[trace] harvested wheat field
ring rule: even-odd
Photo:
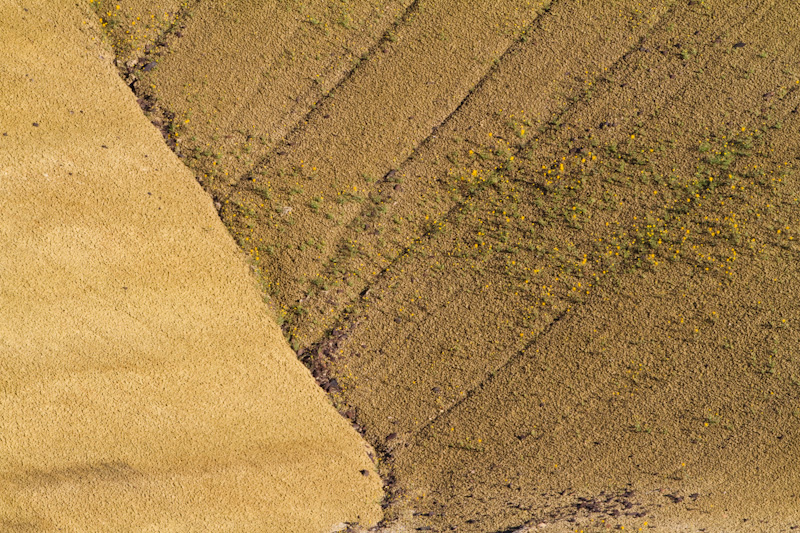
[[[57,181],[42,181],[51,192],[35,192],[22,176],[54,172],[60,161],[27,126],[39,108],[1,100],[26,111],[0,124],[26,140],[0,139],[10,149],[2,184],[13,218],[2,228],[13,249],[2,347],[10,353],[74,353],[76,344],[115,347],[111,362],[86,352],[69,365],[15,355],[2,359],[14,376],[37,374],[35,399],[68,405],[67,393],[116,394],[119,416],[147,404],[153,425],[115,427],[108,417],[79,419],[90,432],[41,427],[61,418],[56,407],[39,411],[20,400],[25,380],[8,381],[4,436],[15,432],[2,469],[12,489],[2,496],[10,526],[45,529],[62,517],[103,515],[107,501],[58,508],[58,492],[87,482],[130,498],[133,529],[204,529],[309,531],[326,527],[363,531],[555,532],[644,531],[800,531],[800,294],[800,4],[786,0],[477,0],[224,1],[94,0],[57,15],[41,1],[36,19],[13,3],[13,16],[36,28],[61,27],[79,69],[62,62],[42,35],[37,65],[51,95],[82,83],[95,120],[73,132],[65,115],[52,139],[85,159],[73,169],[91,195],[64,194]],[[167,495],[165,470],[184,472],[180,518],[149,494]],[[149,268],[155,272],[140,280],[139,313],[115,297],[118,281]],[[126,228],[115,240],[62,222],[73,210],[102,229],[112,222]],[[294,422],[280,442],[301,442],[299,457],[259,440],[283,427],[283,417]],[[69,435],[85,456],[75,466],[63,450],[34,442]],[[183,459],[189,412],[206,417],[191,446],[198,459]],[[148,430],[166,432],[163,452],[142,456]],[[162,387],[119,377],[135,368],[166,381]],[[95,309],[83,338],[75,324],[77,304]],[[216,485],[191,488],[198,470],[213,472]],[[21,58],[31,43],[20,36],[4,52]],[[108,143],[153,151],[146,163]],[[83,257],[65,253],[65,243],[81,238]],[[224,376],[213,396],[205,391],[213,376]],[[164,363],[166,349],[182,354],[178,363]],[[56,279],[59,292],[36,290]],[[97,196],[112,185],[113,203]],[[16,241],[22,220],[30,236]],[[156,168],[145,180],[135,168]],[[154,198],[165,212],[150,215]],[[25,460],[23,446],[40,451]],[[206,501],[219,489],[226,499]]]
[[[374,524],[381,519],[382,484],[364,440],[335,410],[290,348],[266,310],[248,265],[214,210],[211,200],[145,117],[112,65],[113,52],[102,45],[88,6],[48,2],[4,2],[1,9],[0,134],[0,363],[2,370],[0,397],[0,531],[327,531],[349,522]]]

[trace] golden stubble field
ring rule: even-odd
[[[214,210],[213,203],[144,115],[112,64],[114,51],[102,43],[90,6],[65,1],[0,1],[0,268],[0,531],[328,531],[349,521],[375,525],[381,518],[382,484],[363,439],[332,406],[270,318],[248,264]]]
[[[800,11],[791,1],[728,1],[372,2],[189,2],[179,6],[100,2],[97,13],[114,27],[107,37],[125,60],[117,64],[145,110],[215,202],[218,213],[256,270],[265,298],[293,348],[339,408],[377,450],[386,485],[385,528],[498,532],[530,527],[556,531],[634,530],[780,531],[799,525],[796,457],[800,402],[798,281],[800,46],[795,28]],[[134,22],[157,8],[172,19],[157,32],[134,38]]]

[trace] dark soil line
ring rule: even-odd
[[[524,356],[528,349],[536,343],[542,337],[549,333],[556,324],[570,312],[566,310],[560,313],[555,317],[551,321],[539,334],[528,342],[498,367],[491,371],[477,384],[472,388],[461,398],[446,409],[438,414],[411,434],[412,437],[416,436],[426,429],[434,424],[440,417],[445,416],[470,398],[477,391],[483,388],[485,384],[496,378],[499,373],[519,359]]]
[[[481,89],[487,81],[511,55],[519,51],[533,37],[528,32],[541,30],[543,17],[551,13],[552,8],[559,0],[553,0],[545,6],[545,13],[537,15],[536,19],[522,29],[521,33],[493,63],[481,78],[468,90],[466,95],[450,113],[436,125],[432,127],[430,134],[420,141],[410,154],[399,166],[402,167],[419,155],[420,150],[432,141],[439,129],[447,124],[461,109],[467,103],[471,100],[473,93]],[[387,184],[394,171],[390,169],[376,185],[383,185]]]
[[[677,3],[673,3],[667,12],[662,15],[657,23],[653,24],[652,28],[614,62],[603,76],[597,80],[597,84],[602,89],[607,89],[615,82],[611,80],[631,53],[642,47],[643,43],[650,34],[666,24],[677,8]],[[431,232],[424,232],[412,244],[402,249],[394,260],[385,266],[375,278],[375,282],[382,278],[395,264],[403,255],[411,251],[416,245],[433,236]],[[552,116],[549,122],[560,121],[583,101],[577,98]],[[443,217],[443,221],[451,221],[459,208],[463,208],[469,200],[473,199],[478,194],[473,194],[465,197],[461,202],[454,204]],[[403,167],[417,155],[420,148],[430,141],[436,130],[435,127],[433,133],[424,140],[414,152],[402,163],[398,169]],[[471,95],[473,91],[471,91],[454,112],[449,115],[437,128],[442,126],[458,111]],[[395,172],[390,170],[383,178],[380,184],[386,184],[390,183],[389,179]],[[518,156],[529,147],[530,141],[515,151],[514,155]],[[372,213],[366,207],[357,218],[365,217]],[[749,19],[761,6],[756,6],[743,20]],[[491,72],[491,71],[475,85],[477,90]],[[512,46],[516,49],[525,44],[521,39]],[[507,57],[512,50],[508,49],[503,55],[501,60]],[[369,289],[371,285],[362,290],[360,295],[363,296]],[[522,181],[528,185],[537,187],[536,183]],[[548,127],[548,133],[558,132]],[[338,259],[342,255],[336,255],[331,260]],[[550,135],[551,141],[555,135]],[[343,238],[340,244],[347,240]],[[475,192],[480,193],[483,189]],[[538,17],[537,22],[541,23]],[[704,65],[708,63],[710,58]]]
[[[192,5],[185,4],[179,8],[174,21],[159,35],[153,39],[153,50],[160,46],[166,48],[167,45],[166,40],[179,26],[183,26],[190,14],[192,10],[200,4],[202,0],[192,0]],[[146,53],[143,57],[150,55]]]
[[[471,98],[473,94],[483,86],[492,74],[496,72],[504,60],[524,46],[531,37],[524,35],[530,29],[536,30],[541,28],[543,15],[539,15],[536,19],[523,30],[523,34],[512,42],[496,61],[475,84],[457,106],[438,124],[432,127],[430,134],[420,141],[405,160],[395,169],[390,170],[376,183],[377,187],[388,185],[393,175],[400,169],[419,155],[419,151],[435,138],[437,131],[451,120]],[[412,244],[406,247],[399,253],[397,258],[384,267],[374,280],[380,279],[395,263],[398,259],[426,237],[430,236],[430,233],[423,233]],[[353,220],[357,220],[372,214],[374,208],[364,207]],[[295,325],[293,320],[287,319],[283,326],[284,333],[288,338],[290,329]],[[464,206],[464,200],[449,210],[445,215],[444,219],[449,220],[456,209]],[[336,259],[342,257],[342,254],[335,254],[327,260],[329,265],[336,263]],[[346,241],[347,237],[342,237],[334,249],[340,249]],[[548,4],[545,14],[550,13],[552,7],[557,0]],[[369,286],[358,295],[362,298],[368,290]],[[232,191],[241,184],[242,179],[230,190]],[[314,346],[324,341],[324,338],[310,345]],[[415,0],[414,5],[418,4],[419,0]],[[306,117],[311,116],[312,109]],[[243,179],[249,177],[244,175]],[[349,229],[354,229],[351,225]]]
[[[499,60],[475,86],[462,101],[457,108],[444,119],[439,125],[434,127],[431,134],[422,141],[397,170],[391,170],[381,179],[380,185],[386,185],[390,183],[390,179],[397,171],[415,158],[426,143],[431,142],[437,130],[448,122],[455,114],[465,104],[475,91],[481,87],[492,73],[500,66],[500,62],[505,59],[525,45],[526,41],[520,38],[506,50]],[[386,265],[374,278],[373,283],[364,288],[359,295],[360,300],[364,297],[372,285],[379,280],[386,276],[388,271],[393,268],[404,255],[412,251],[415,246],[436,235],[431,232],[424,232],[415,239],[413,243],[403,248],[391,262]],[[650,31],[627,50],[613,63],[606,74],[606,78],[614,74],[631,52],[640,47],[644,38],[658,27],[654,24]],[[441,220],[450,222],[457,212],[485,189],[481,188],[475,194],[467,195],[460,201],[454,204],[443,216]],[[554,114],[550,122],[559,120],[567,114],[580,103],[581,99],[576,99]],[[530,147],[531,140],[515,150],[514,155],[518,156]],[[364,208],[354,220],[371,215],[373,208]],[[294,320],[287,319],[283,328],[286,335],[294,324]],[[329,258],[329,264],[335,264],[337,259],[342,257],[342,253]],[[661,20],[667,19],[675,10],[674,5],[669,11],[663,15]],[[347,322],[347,317],[343,317],[333,329],[340,329],[343,322]],[[598,84],[604,82],[607,87],[610,81],[600,78]],[[338,244],[337,249],[348,239],[343,237]],[[536,21],[541,25],[542,21],[537,17]],[[350,305],[356,302],[352,299]]]
[[[513,354],[503,363],[498,367],[488,373],[484,379],[466,393],[464,397],[460,399],[444,411],[438,414],[418,429],[412,433],[412,436],[416,436],[428,427],[435,423],[439,417],[447,414],[470,397],[476,391],[480,389],[487,383],[494,378],[507,367],[524,355],[525,352],[543,336],[547,334],[557,322],[561,320],[569,311],[564,311],[558,315],[549,323],[545,329],[527,343],[518,351]],[[797,113],[800,105],[792,107],[791,104],[780,116],[780,120],[784,120],[789,115]],[[622,263],[619,267],[623,270],[630,265],[635,263],[638,258],[638,254],[632,254],[630,259]],[[767,131],[761,141],[761,145],[768,145],[769,138],[775,131]],[[789,88],[786,95],[784,96],[784,100],[798,88],[794,86]],[[572,310],[579,305],[584,306],[589,300],[569,306]],[[696,204],[693,203],[691,207],[692,211],[696,209]],[[705,191],[707,187],[700,189]],[[603,279],[597,279],[599,283]]]
[[[131,89],[144,113],[161,133],[166,143],[178,157],[183,157],[176,142],[176,137],[170,133],[175,129],[174,119],[175,114],[165,107],[161,106],[158,100],[152,92],[145,88],[135,74],[136,68],[143,68],[151,63],[155,63],[168,47],[167,41],[170,35],[185,27],[186,21],[193,8],[197,6],[201,0],[195,0],[190,4],[186,4],[178,10],[175,20],[157,37],[152,41],[151,50],[140,56],[133,68],[123,64],[117,65],[120,76]]]
[[[300,131],[304,123],[308,122],[323,102],[326,99],[333,95],[337,89],[344,85],[360,66],[382,45],[390,41],[389,37],[398,27],[409,19],[411,15],[419,11],[419,0],[415,0],[373,46],[363,55],[359,64],[345,74],[318,104],[302,117],[297,122],[283,138],[274,144],[279,145],[292,135]],[[521,36],[513,41],[480,79],[475,84],[454,110],[450,113],[438,124],[432,127],[431,133],[419,142],[408,157],[400,164],[400,168],[417,155],[420,149],[435,136],[436,132],[453,117],[469,99],[474,91],[480,88],[488,77],[497,70],[501,63],[509,54],[517,49],[517,45],[526,41],[525,37]],[[524,34],[530,29],[540,29],[542,15],[538,15],[536,19],[522,30]],[[244,173],[231,189],[230,196],[242,182],[252,178],[252,173],[249,171]],[[385,184],[395,170],[389,170],[375,185]],[[545,7],[545,14],[550,12],[553,5],[561,0],[552,0]],[[252,165],[251,169],[267,161],[270,156],[266,156]]]
[[[554,0],[547,5],[545,14],[538,15],[536,19],[522,30],[521,36],[514,40],[478,81],[468,91],[466,95],[456,107],[438,124],[432,127],[430,134],[420,141],[407,158],[399,165],[398,169],[394,169],[387,172],[376,185],[387,185],[394,173],[419,155],[419,151],[432,141],[439,129],[448,123],[472,97],[473,93],[481,89],[491,75],[495,73],[500,67],[512,54],[518,52],[532,37],[527,34],[529,30],[534,31],[541,29],[542,23],[542,17],[551,12],[553,5],[559,0]],[[358,216],[369,214],[366,207]]]
[[[375,41],[361,57],[359,63],[345,73],[336,83],[309,111],[299,118],[281,139],[275,142],[270,152],[276,151],[277,147],[286,142],[287,139],[301,131],[306,123],[319,112],[319,108],[345,84],[369,58],[374,56],[379,47],[390,41],[390,36],[401,25],[406,23],[412,15],[418,12],[421,0],[414,0],[383,34],[380,38]],[[247,171],[243,172],[235,185],[231,186],[228,194],[229,198],[242,183],[253,178],[252,169],[269,161],[270,153],[253,163]]]

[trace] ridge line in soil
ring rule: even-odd
[[[412,15],[418,11],[421,0],[414,0],[392,23],[390,27],[362,54],[358,63],[345,73],[341,77],[322,97],[318,102],[299,118],[295,122],[280,139],[275,141],[266,154],[253,163],[246,171],[242,172],[235,184],[230,187],[227,197],[231,196],[238,187],[252,177],[252,170],[258,166],[265,163],[282,143],[286,142],[289,137],[300,132],[305,124],[319,111],[319,107],[339,90],[361,67],[369,58],[375,56],[374,52],[383,44],[390,41],[390,35],[399,27],[407,22]],[[259,89],[264,86],[260,84]]]
[[[373,283],[369,284],[360,292],[358,297],[348,300],[351,305],[361,299],[376,281],[382,278],[404,255],[421,242],[433,236],[431,232],[422,231],[411,244],[404,247],[391,262],[385,265],[375,277]],[[499,67],[499,62],[487,72],[453,112],[440,123],[424,141],[420,142],[418,146],[400,165],[397,170],[408,164],[417,155],[420,148],[430,141],[437,129],[445,124],[463,105],[489,76]],[[463,208],[467,201],[481,193],[483,189],[479,189],[475,194],[469,194],[452,206],[442,217],[442,221],[450,221],[459,208]],[[627,57],[629,53],[635,50],[642,42],[640,38],[637,42],[619,56],[610,67],[606,76],[612,74]],[[574,100],[551,115],[551,122],[564,116],[580,103],[580,100]],[[504,53],[501,60],[506,58],[509,53],[513,52],[510,48],[517,48],[528,43],[519,38]],[[530,140],[514,150],[514,155],[518,155],[530,146]],[[389,183],[389,177],[396,171],[390,170],[384,176],[379,184],[384,185]],[[286,334],[295,323],[291,320],[286,320],[283,327]],[[328,259],[329,263],[342,254],[334,254]],[[370,208],[366,208],[360,212],[358,218],[367,213]],[[656,28],[655,23],[645,36],[650,34]],[[312,346],[322,341],[324,337],[309,345]],[[341,237],[339,244],[345,241],[347,237]],[[335,330],[341,326],[335,325],[330,329]],[[669,12],[663,15],[659,20],[667,17]],[[346,321],[345,316],[339,323]],[[598,82],[604,81],[600,78]],[[537,16],[537,21],[541,22]]]

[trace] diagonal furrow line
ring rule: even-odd
[[[644,39],[669,21],[671,16],[678,7],[674,2],[645,35],[621,55],[609,68],[604,77],[598,79],[597,85],[600,90],[610,88],[614,83],[611,79],[625,66],[625,62],[631,53],[641,47]],[[370,286],[383,279],[388,275],[388,271],[394,268],[399,261],[416,246],[434,237],[429,231],[419,236],[409,245],[401,249],[395,258],[384,266],[375,277],[372,283],[362,290],[358,299],[351,300],[350,305],[359,299],[363,299]],[[462,200],[452,206],[443,216],[443,221],[452,222],[453,218],[466,203],[482,192],[481,188],[473,194],[465,196]],[[584,102],[580,100],[574,100],[552,115],[550,122],[562,120]],[[526,44],[519,40],[503,54],[503,59],[507,59],[511,53],[518,50]],[[400,166],[404,166],[414,158],[425,144],[421,143],[419,147]],[[741,19],[746,20],[764,5],[758,5]],[[348,317],[344,316],[333,329],[341,329]],[[529,147],[529,142],[515,151],[515,156],[523,152]],[[381,184],[387,184],[391,170],[382,180]],[[436,128],[443,126],[448,120],[454,116],[454,112]],[[288,331],[293,320],[288,320],[284,331]],[[458,107],[460,108],[475,91],[472,91]],[[346,241],[346,237],[342,237],[338,249]],[[338,254],[331,259],[331,264],[336,259],[342,256]],[[424,142],[430,142],[433,137],[432,133]],[[537,18],[536,25],[540,26],[543,22]],[[668,104],[668,100],[657,107],[660,108]],[[366,208],[360,215],[364,215],[369,212]],[[485,77],[478,83],[484,83],[487,78]],[[554,139],[556,135],[550,135],[550,140]],[[680,87],[674,93],[679,94]],[[771,1],[770,8],[775,4]]]
[[[486,82],[512,54],[520,50],[526,41],[530,39],[529,31],[537,31],[541,29],[543,15],[538,15],[536,19],[521,30],[521,36],[514,40],[476,83],[468,90],[466,95],[453,110],[436,125],[431,128],[431,133],[418,142],[416,146],[397,168],[387,171],[376,184],[376,186],[387,185],[391,176],[418,156],[421,149],[434,139],[438,130],[444,126],[457,115],[464,105],[469,103],[474,93],[481,89]],[[550,13],[553,7],[559,0],[552,0],[547,6],[546,14]],[[365,208],[358,214],[357,218],[369,213],[371,209]],[[344,242],[343,238],[340,242]]]
[[[439,417],[445,415],[453,410],[469,398],[502,372],[506,368],[513,363],[523,357],[528,349],[551,331],[554,325],[562,319],[568,312],[564,311],[558,315],[538,334],[512,355],[499,366],[487,374],[485,378],[468,391],[464,396],[444,411],[436,415],[425,424],[413,432],[411,436],[416,436],[428,427],[434,424]],[[780,115],[780,119],[784,119],[789,115],[797,113],[800,108],[800,104],[794,107],[790,106]],[[787,96],[798,89],[795,87],[791,87]],[[635,261],[635,256],[632,256],[626,263],[631,263]],[[768,144],[768,138],[765,138],[761,144]],[[576,305],[587,305],[586,301]],[[693,203],[692,208],[693,212],[696,208]]]
[[[438,129],[447,123],[463,106],[474,92],[479,89],[490,75],[495,72],[504,59],[512,52],[517,49],[517,45],[522,42],[522,38],[516,38],[497,60],[467,93],[455,109],[450,113],[438,124],[432,127],[431,133],[419,142],[400,166],[404,165],[418,154],[420,148],[426,145],[435,135]],[[296,121],[295,125],[280,140],[276,142],[273,151],[287,139],[301,130],[304,124],[308,122],[320,111],[322,103],[329,98],[352,77],[365,61],[362,60],[359,64],[345,74],[342,78],[323,98],[321,102]],[[362,57],[374,57],[374,52],[383,45],[390,41],[390,36],[400,25],[405,23],[415,14],[419,12],[420,0],[414,0],[404,12]],[[244,182],[253,178],[252,169],[269,161],[270,155],[266,155],[252,165],[249,171],[242,174],[235,184],[231,189],[226,198],[231,196],[236,189]],[[533,28],[540,29],[542,15],[538,15],[536,19],[522,30],[523,34]],[[388,177],[394,172],[390,169],[375,185],[379,186],[388,183]],[[551,0],[546,6],[548,13],[559,0]]]
[[[501,66],[510,56],[519,51],[530,38],[528,31],[537,31],[541,29],[543,15],[538,15],[536,19],[521,30],[519,37],[513,41],[480,79],[469,90],[466,95],[453,110],[436,125],[431,128],[431,133],[421,140],[401,164],[401,168],[418,156],[421,149],[425,147],[431,142],[438,130],[447,124],[461,109],[466,104],[471,101],[474,93],[482,88],[487,81]],[[391,169],[382,178],[378,185],[384,185],[389,183],[388,179],[392,173]],[[546,14],[549,14],[558,0],[554,0],[547,5],[547,10]]]
[[[445,416],[456,409],[480,390],[500,373],[520,358],[523,357],[527,350],[547,334],[568,314],[567,309],[558,314],[537,336],[533,338],[498,367],[485,376],[481,381],[469,390],[466,394],[443,411],[437,414],[426,423],[411,433],[411,437],[415,437],[434,424],[440,417]]]
[[[162,46],[166,46],[166,39],[175,29],[177,27],[185,22],[193,8],[199,5],[202,0],[193,0],[191,4],[187,3],[180,7],[177,15],[175,21],[158,36],[153,42],[154,45],[162,44]]]
[[[502,62],[525,46],[526,42],[519,38],[505,51],[497,63],[478,82],[452,113],[447,116],[440,124],[434,127],[431,134],[423,140],[415,150],[400,164],[401,168],[414,159],[419,153],[420,149],[433,140],[436,131],[453,118],[456,114],[469,100],[476,91],[486,83],[489,78],[500,66]],[[427,232],[419,236],[409,245],[401,249],[395,258],[383,267],[375,277],[372,283],[361,291],[358,298],[363,299],[371,285],[386,277],[391,269],[409,252],[418,245],[434,237],[433,233]],[[607,75],[613,75],[624,63],[630,53],[640,47],[643,39],[657,28],[658,23],[653,25],[650,31],[627,50],[610,66]],[[466,195],[463,199],[453,205],[443,216],[444,221],[451,222],[453,217],[470,201],[484,190],[479,188],[475,193]],[[580,100],[574,100],[553,115],[551,122],[565,116],[579,104]],[[394,171],[388,171],[379,184],[384,185],[390,184],[389,179]],[[660,18],[659,22],[667,19],[674,12],[675,4]],[[530,141],[515,151],[516,156],[524,152],[529,146]],[[544,22],[540,16],[529,27],[535,25],[538,30]],[[284,327],[284,331],[289,331],[293,321],[289,320]],[[364,209],[356,219],[370,212],[370,209]],[[347,317],[343,317],[338,326],[333,329],[341,328],[341,324],[347,321]],[[341,247],[347,239],[343,237],[338,244],[337,249]],[[335,264],[335,259],[341,255],[334,255],[328,264]],[[606,80],[605,84],[611,84]]]
[[[316,105],[300,116],[279,140],[275,142],[269,153],[253,163],[247,171],[243,172],[237,180],[236,184],[232,186],[226,198],[230,197],[242,183],[253,178],[252,169],[268,162],[273,152],[290,137],[298,133],[303,129],[303,125],[311,121],[314,116],[319,113],[323,103],[337,92],[340,88],[346,84],[358,70],[362,69],[369,57],[374,57],[377,50],[383,45],[390,41],[390,36],[403,24],[407,23],[410,18],[419,11],[420,0],[414,0],[395,20],[379,39],[375,41],[361,57],[361,61],[343,75]],[[258,91],[264,86],[258,87]]]

